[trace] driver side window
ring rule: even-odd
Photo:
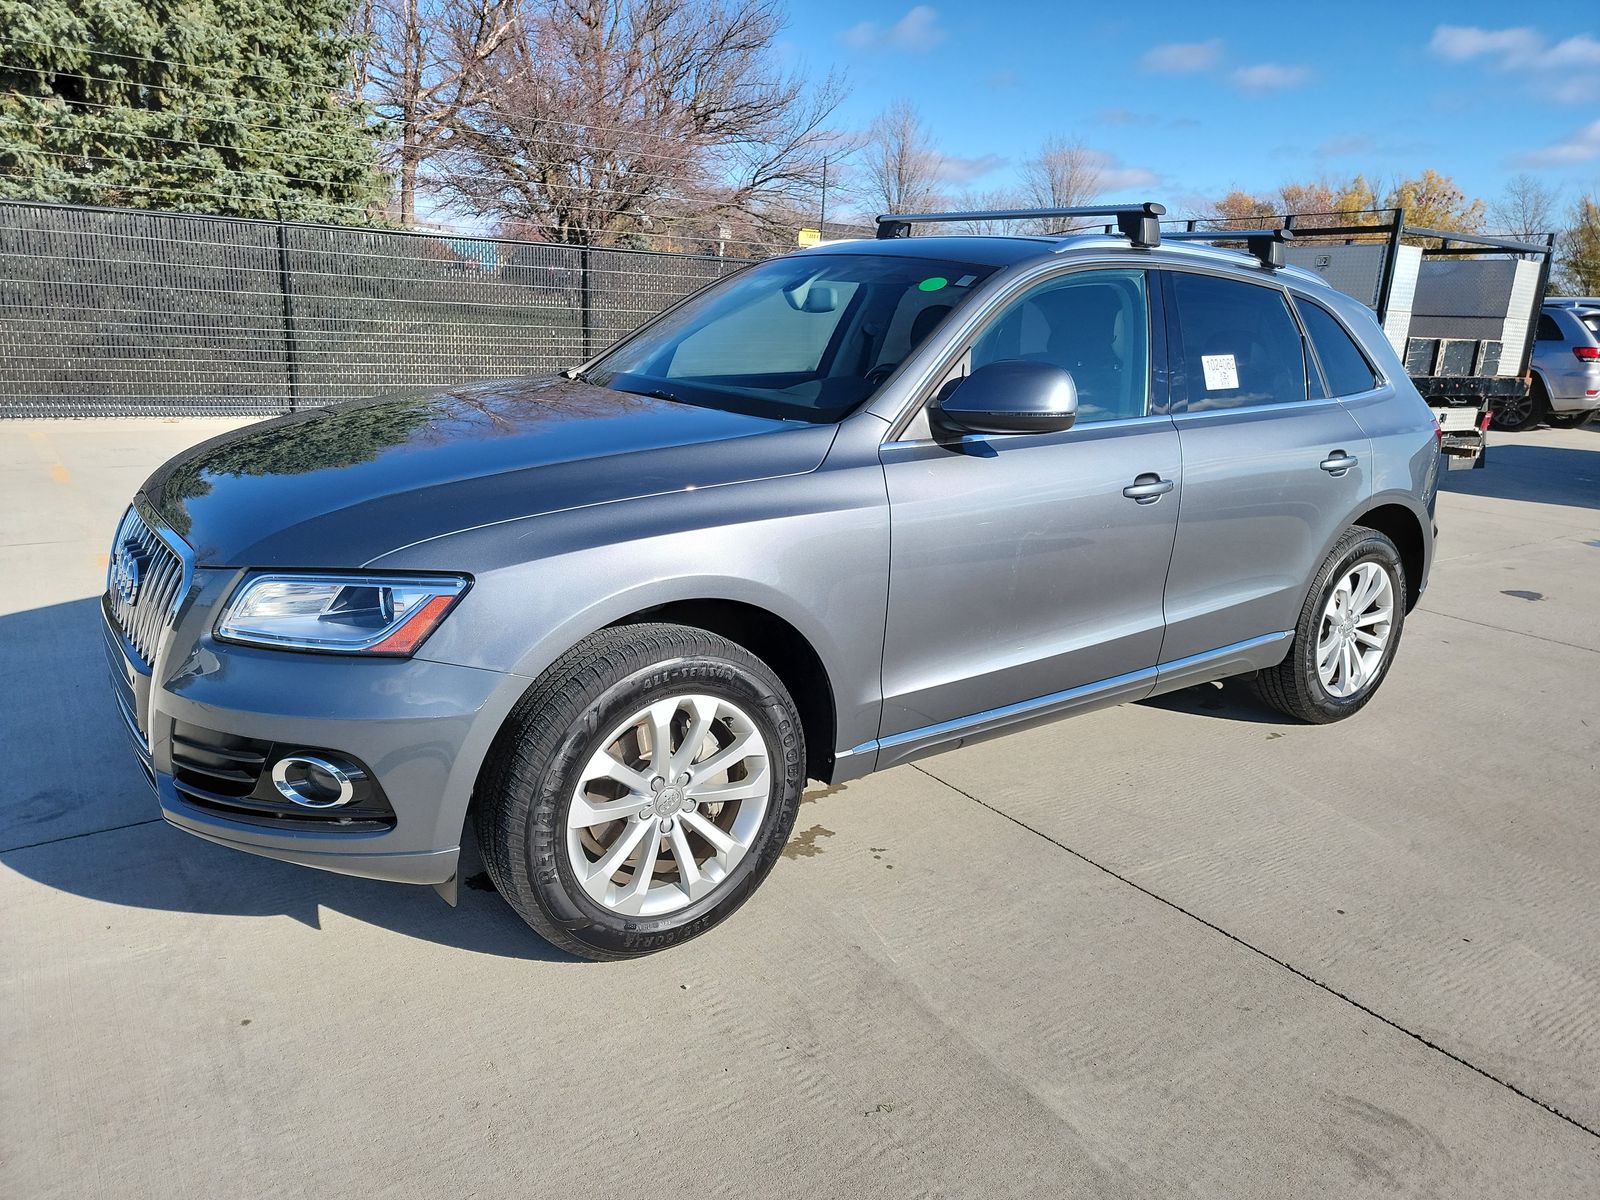
[[[1075,273],[1038,285],[1008,305],[975,340],[970,349],[969,372],[994,362],[1013,360],[1040,361],[1061,367],[1072,375],[1078,393],[1078,424],[1142,417],[1148,412],[1150,385],[1149,309],[1145,271],[1094,270]]]

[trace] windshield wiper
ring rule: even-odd
[[[633,391],[631,393],[645,397],[657,399],[679,404],[688,404],[689,402],[674,394],[660,389]],[[627,391],[632,389],[621,389]]]

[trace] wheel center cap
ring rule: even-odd
[[[677,786],[670,786],[663,789],[654,800],[653,809],[656,816],[664,818],[675,814],[683,808],[686,797],[682,788]]]

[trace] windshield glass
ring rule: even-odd
[[[601,386],[709,407],[810,422],[836,421],[867,399],[994,267],[945,260],[869,254],[798,256],[759,264],[710,288],[604,357],[583,378]]]

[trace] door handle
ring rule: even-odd
[[[1137,477],[1135,482],[1122,490],[1122,494],[1140,504],[1148,504],[1156,502],[1161,496],[1173,490],[1175,483],[1171,480],[1163,479],[1152,473],[1146,473]]]
[[[1320,468],[1335,477],[1341,477],[1358,463],[1358,459],[1342,450],[1336,450],[1319,463]]]

